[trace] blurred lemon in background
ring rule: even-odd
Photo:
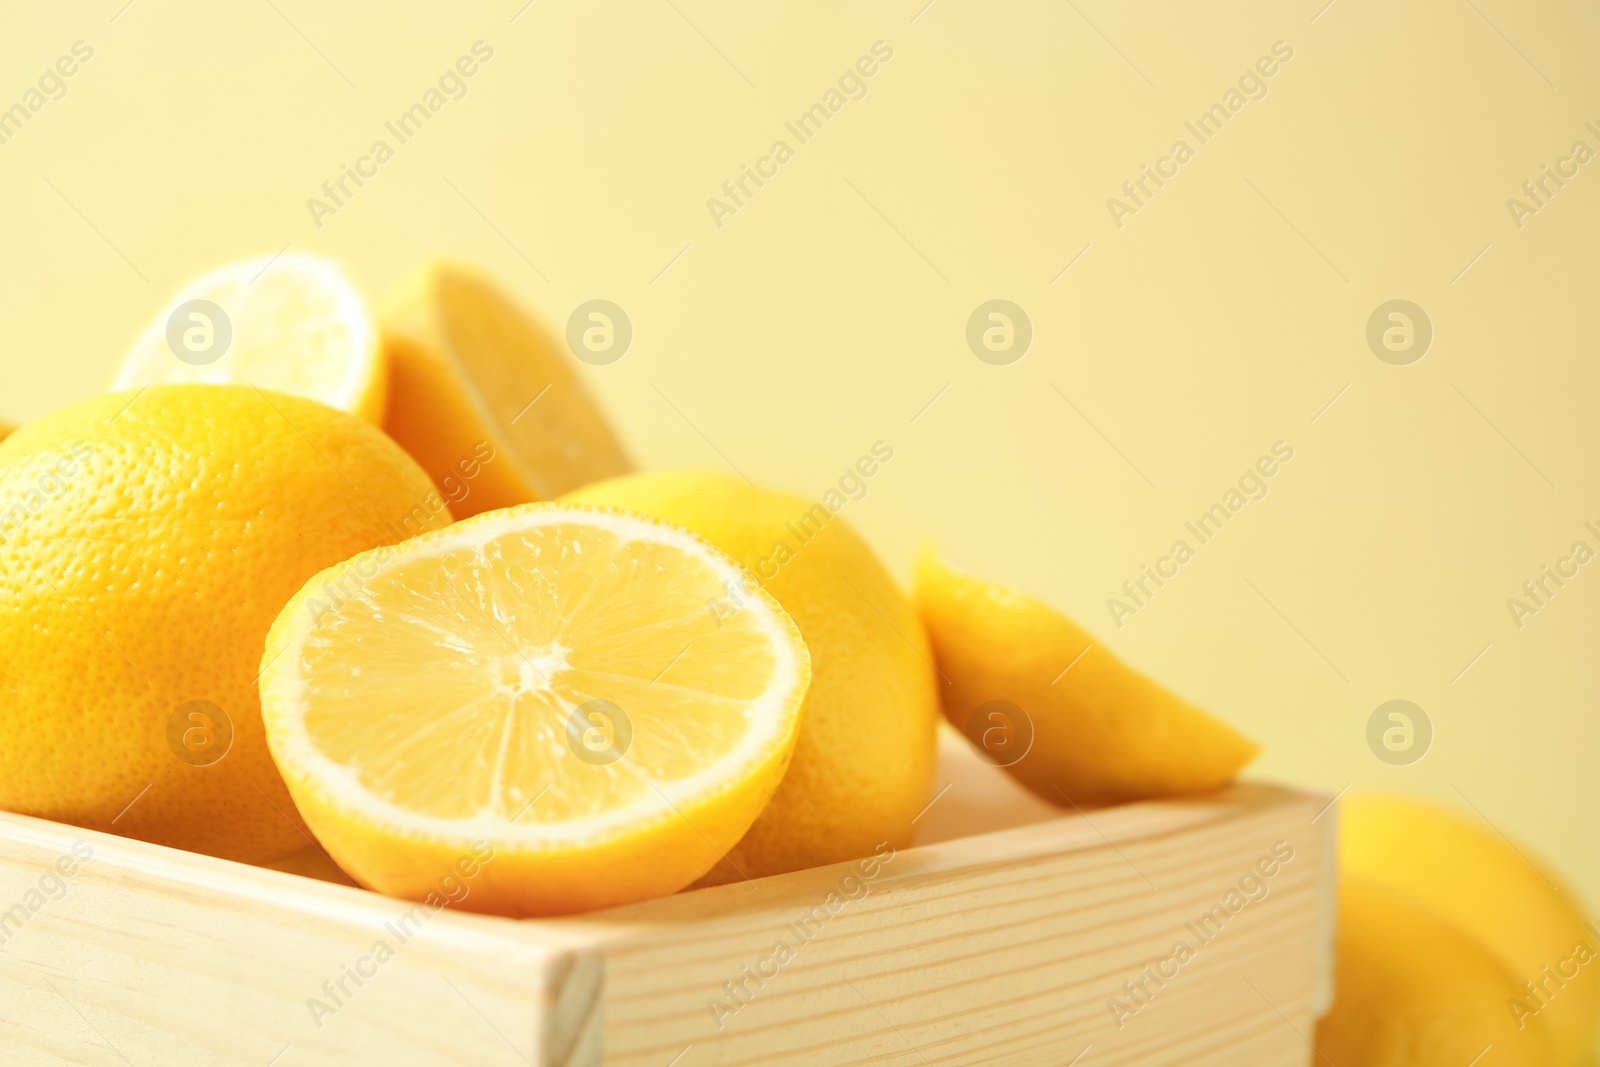
[[[1552,1035],[1541,1019],[1520,1028],[1505,1004],[1521,992],[1514,977],[1483,944],[1402,892],[1358,873],[1348,873],[1341,879],[1334,1008],[1317,1026],[1314,1061],[1345,1067],[1464,1067],[1493,1064],[1503,1067],[1549,1067],[1559,1064]]]
[[[125,390],[150,384],[183,382],[249,385],[313,399],[377,423],[382,421],[387,387],[387,365],[379,346],[376,326],[360,295],[333,261],[307,254],[289,253],[223,265],[188,283],[146,327],[118,369],[112,389]]]
[[[1587,925],[1574,899],[1517,846],[1491,829],[1436,806],[1406,798],[1355,794],[1341,804],[1341,866],[1344,871],[1403,896],[1483,947],[1511,978],[1516,989],[1499,1003],[1495,1014],[1525,1022],[1536,1020],[1550,1034],[1555,1064],[1565,1067],[1585,1065],[1600,1017],[1600,940]]]

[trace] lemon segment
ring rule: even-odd
[[[383,420],[389,370],[380,350],[377,327],[363,300],[337,264],[311,254],[287,253],[277,256],[225,264],[188,283],[147,326],[119,367],[112,390],[135,389],[153,383],[245,384],[308,398],[358,415],[377,425]]]
[[[1019,591],[956,572],[939,559],[931,543],[925,543],[915,566],[915,594],[941,672],[950,684],[940,687],[945,715],[953,725],[1036,794],[1057,805],[1114,803],[1207,790],[1226,784],[1257,754],[1257,747],[1225,724],[1122,663],[1087,632],[1054,609]]]
[[[623,513],[551,504],[531,504],[479,516],[388,550],[362,554],[336,570],[360,576],[334,604],[324,598],[325,581],[314,579],[280,616],[267,643],[261,687],[269,744],[302,813],[338,863],[367,886],[422,900],[458,858],[491,850],[460,906],[511,915],[560,914],[643,899],[679,890],[709,869],[736,843],[770,798],[790,761],[810,672],[809,654],[792,621],[733,561],[684,529]]]

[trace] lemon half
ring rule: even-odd
[[[473,871],[460,907],[509,915],[560,914],[643,899],[679,890],[707,871],[739,840],[768,801],[788,766],[810,677],[810,657],[793,622],[741,567],[683,528],[623,513],[546,502],[492,512],[352,560],[315,578],[282,612],[267,641],[260,689],[270,748],[307,822],[346,872],[374,889],[417,900],[439,891],[441,880]]]
[[[195,383],[248,385],[310,398],[378,424],[383,419],[388,377],[375,322],[361,297],[336,263],[310,254],[288,253],[222,265],[187,284],[144,330],[120,366],[112,389],[125,390],[153,383]]]

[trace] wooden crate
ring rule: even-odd
[[[946,736],[939,795],[919,820],[920,844],[862,865],[848,864],[703,890],[571,920],[522,922],[447,911],[403,922],[410,904],[299,874],[256,868],[14,815],[0,815],[0,1062],[9,1065],[492,1065],[660,1067],[857,1064],[1218,1065],[1309,1065],[1314,1021],[1330,1004],[1335,814],[1323,798],[1262,784],[1242,784],[1216,796],[1064,814],[1036,800]]]

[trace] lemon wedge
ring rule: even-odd
[[[188,283],[145,329],[119,367],[112,389],[119,391],[154,384],[187,383],[240,384],[307,397],[380,425],[384,414],[388,375],[375,322],[361,297],[336,263],[310,254],[288,253],[222,265]]]
[[[777,788],[792,755],[810,673],[810,656],[790,616],[739,565],[696,535],[659,521],[603,509],[536,503],[484,514],[385,549],[364,553],[314,579],[284,608],[267,639],[260,686],[269,746],[303,816],[341,868],[371,889],[420,901],[441,893],[469,910],[519,916],[562,914],[645,899],[679,890],[706,872],[738,842]]]
[[[1067,617],[1027,594],[950,569],[929,542],[923,545],[915,566],[915,594],[942,676],[950,682],[941,691],[944,714],[990,762],[1004,767],[1036,794],[1057,805],[1116,803],[1209,790],[1225,785],[1257,754],[1257,747],[1228,726],[1129,667]]]
[[[437,259],[419,267],[382,303],[379,320],[391,371],[391,392],[384,428],[433,478],[455,514],[462,517],[535,500],[551,500],[582,485],[629,472],[633,467],[620,441],[577,372],[574,359],[539,317],[521,306],[485,273],[462,264]],[[619,325],[607,317],[608,329]]]

